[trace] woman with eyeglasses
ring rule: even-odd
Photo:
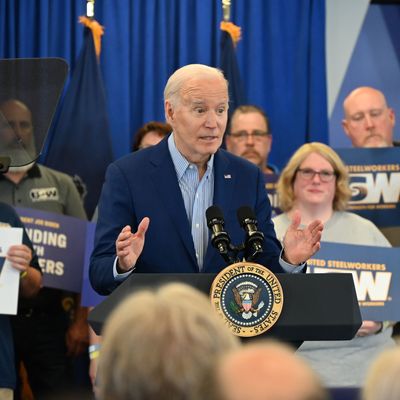
[[[295,211],[299,209],[302,219],[301,223],[305,226],[311,221],[318,219],[324,223],[321,242],[331,242],[360,245],[390,247],[390,243],[372,222],[353,213],[345,211],[349,199],[351,195],[346,167],[335,151],[325,144],[316,142],[303,145],[295,152],[282,172],[278,184],[277,191],[279,196],[280,208],[285,212],[273,219],[277,236],[281,241]],[[387,347],[394,346],[394,342],[391,338],[392,328],[388,322],[363,321],[362,325],[358,331],[355,338],[349,341],[326,341],[304,342],[298,351],[300,355],[307,359],[328,387],[362,387],[368,367],[377,354]]]

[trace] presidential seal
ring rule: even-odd
[[[283,293],[281,285],[276,276],[268,269],[258,264],[249,262],[241,262],[230,265],[219,273],[215,278],[212,284],[210,294],[211,302],[216,311],[223,319],[225,323],[235,335],[242,337],[249,337],[263,334],[275,324],[281,314],[283,305]]]

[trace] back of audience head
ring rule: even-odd
[[[221,358],[217,368],[217,381],[219,385],[221,398],[223,400],[328,400],[328,395],[318,378],[307,363],[297,356],[292,348],[287,345],[273,341],[260,341],[232,351]]]
[[[371,87],[359,87],[352,91],[346,98],[343,103],[344,115],[342,122],[343,129],[352,142],[353,147],[389,147],[393,146],[393,131],[395,123],[395,113],[387,104],[384,94],[382,92]]]
[[[215,399],[216,391],[213,382],[214,367],[218,356],[239,345],[238,339],[233,336],[213,310],[207,297],[195,289],[185,284],[173,283],[157,289],[138,292],[125,300],[113,313],[107,322],[105,327],[98,375],[100,400],[132,400],[189,399],[194,400]]]
[[[235,109],[231,117],[226,140],[226,146],[228,151],[236,155],[244,158],[255,164],[265,173],[272,173],[273,171],[267,167],[268,157],[271,149],[272,141],[272,136],[270,130],[268,117],[262,109],[254,105],[242,105]]]
[[[362,400],[396,400],[400,399],[400,348],[398,347],[386,351],[380,354],[371,366],[367,375],[366,381],[362,393]]]
[[[158,143],[173,130],[170,125],[166,123],[155,121],[150,121],[139,128],[135,134],[132,149],[133,152],[138,150],[152,146]]]

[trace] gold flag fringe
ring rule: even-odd
[[[238,26],[229,21],[221,21],[220,25],[220,29],[229,33],[232,39],[234,45],[236,46],[238,42],[241,38],[241,28]]]
[[[104,27],[97,22],[97,21],[92,19],[85,16],[80,16],[79,19],[79,23],[80,23],[91,30],[94,42],[96,55],[99,59],[100,56],[101,50],[101,36],[104,35]]]

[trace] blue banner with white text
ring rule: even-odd
[[[95,224],[76,218],[58,214],[25,208],[15,208],[25,226],[29,237],[32,242],[37,255],[39,259],[39,264],[43,273],[43,285],[47,287],[65,290],[80,293],[82,285],[82,279],[84,267],[85,255],[85,250],[88,245],[87,235],[88,227]]]
[[[318,252],[307,262],[308,268],[307,273],[352,273],[361,313],[363,320],[380,321],[400,321],[400,270],[399,266],[400,260],[400,248],[353,245],[324,242]],[[333,293],[332,296],[340,296],[340,293]]]
[[[377,226],[381,227],[396,225],[400,225],[400,206],[399,202],[400,188],[400,148],[395,147],[391,148],[385,148],[363,149],[359,148],[345,149],[336,149],[337,152],[347,166],[350,178],[350,187],[352,191],[352,197],[348,209],[374,222]]]
[[[372,221],[382,232],[386,236],[393,246],[400,247],[400,147],[394,147],[390,148],[363,148],[335,149],[347,166],[349,174],[352,197],[349,203],[348,210]]]

